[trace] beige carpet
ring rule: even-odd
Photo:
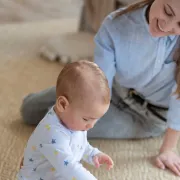
[[[34,128],[23,124],[23,123],[19,112],[19,108],[23,97],[30,92],[38,91],[55,84],[56,77],[61,69],[61,65],[57,63],[48,62],[41,59],[37,56],[38,49],[48,38],[68,30],[74,31],[76,28],[76,24],[74,20],[68,20],[64,21],[54,21],[41,23],[0,26],[0,101],[1,105],[0,112],[0,180],[14,180],[18,169],[20,160],[23,153],[23,149],[29,136]],[[174,180],[179,179],[167,171],[158,170],[151,165],[151,157],[156,154],[161,142],[161,138],[137,141],[109,140],[100,140],[92,141],[93,144],[110,155],[114,159],[115,165],[114,169],[108,173],[103,167],[100,171],[88,166],[93,173],[93,174],[97,176],[98,180]]]

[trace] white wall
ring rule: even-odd
[[[0,23],[14,22],[35,21],[59,18],[66,18],[68,17],[79,18],[80,12],[83,2],[83,0],[0,0]],[[128,4],[139,0],[117,0],[123,3],[121,4]],[[96,0],[99,1],[101,0]]]
[[[78,17],[79,15],[82,3],[82,0],[0,0],[0,23],[11,22],[35,21],[42,20],[58,18],[71,17]]]

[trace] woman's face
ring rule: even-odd
[[[149,27],[151,35],[155,37],[160,37],[170,35],[180,35],[180,0],[155,0],[152,5],[149,12]]]

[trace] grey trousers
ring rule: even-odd
[[[118,95],[113,89],[112,95],[112,99],[109,110],[107,112],[97,123],[94,128],[88,131],[88,138],[102,138],[115,139],[119,138],[126,139],[146,138],[153,137],[161,135],[165,131],[167,127],[165,122],[160,119],[149,112],[145,107],[141,107],[133,100],[129,97],[123,94],[127,93],[119,93],[123,96]],[[52,107],[55,103],[55,97],[56,99],[55,91],[55,87],[50,88],[37,93],[30,94],[24,99],[22,104],[21,111],[22,116],[25,123],[30,124],[37,125],[44,116],[50,107]],[[128,103],[129,101],[130,106],[124,106],[124,99]]]

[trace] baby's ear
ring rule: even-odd
[[[56,101],[56,106],[59,112],[63,112],[66,111],[66,110],[69,105],[69,103],[68,99],[64,96],[59,96]]]

